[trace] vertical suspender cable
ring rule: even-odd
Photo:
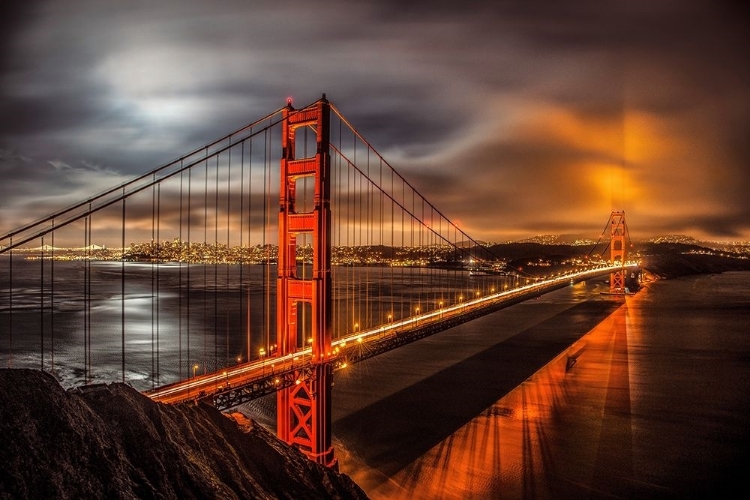
[[[227,223],[226,234],[226,243],[224,263],[226,272],[225,288],[225,292],[229,298],[230,278],[230,267],[231,263],[229,258],[230,244],[230,221],[231,199],[231,166],[232,148],[230,147],[228,154],[227,187],[227,210],[226,219]],[[225,315],[225,355],[224,366],[227,366],[229,362],[229,312],[227,308]],[[230,137],[230,145],[231,143],[231,135]]]
[[[367,187],[367,226],[365,229],[366,245],[369,253],[371,251],[372,239],[372,185],[369,181],[365,180]],[[372,305],[370,301],[370,265],[365,266],[365,323],[368,329],[373,325],[370,322],[372,318],[371,309]],[[370,149],[368,146],[367,151],[367,177],[370,178]]]
[[[248,204],[247,231],[248,229],[248,249],[250,248],[252,225],[252,150],[253,138],[250,139],[248,157],[249,155],[248,166],[248,188],[247,192],[249,197]],[[247,318],[246,335],[246,360],[250,361],[251,349],[251,296],[250,292],[251,278],[251,274],[249,272],[247,290],[247,309],[246,314]]]
[[[9,244],[12,248],[9,252],[9,349],[8,368],[13,368],[13,242],[12,237],[9,240]]]
[[[155,327],[154,323],[155,315],[155,254],[156,250],[155,231],[155,208],[156,210],[155,198],[156,184],[151,185],[152,195],[152,207],[151,234],[150,257],[151,263],[150,267],[151,275],[151,298],[150,296],[151,311],[151,370],[150,374],[152,389],[156,387],[155,374]],[[154,182],[157,176],[153,174],[152,179]]]
[[[415,250],[415,242],[414,238],[415,222],[414,218],[415,208],[415,195],[413,190],[411,190],[411,203],[409,219],[410,233],[410,252],[413,262],[418,257],[418,253]],[[412,289],[409,306],[408,316],[412,316],[414,313],[414,294]],[[413,275],[412,279],[417,280],[421,280],[421,274],[418,268],[412,267]],[[417,298],[420,294],[419,288],[417,290]]]
[[[336,194],[337,198],[336,211],[338,219],[336,225],[337,239],[336,244],[339,250],[340,258],[339,266],[333,283],[335,294],[334,301],[336,308],[335,318],[339,336],[344,336],[347,330],[343,328],[346,318],[345,307],[346,295],[346,290],[341,286],[346,284],[345,280],[346,276],[345,272],[346,268],[342,268],[344,252],[344,241],[342,238],[342,228],[347,222],[344,218],[344,211],[343,209],[346,204],[346,193],[343,188],[343,161],[340,155],[337,155],[337,187]]]
[[[122,250],[121,259],[121,359],[122,381],[125,384],[125,300],[125,227],[126,205],[125,190],[123,186],[122,210],[121,241]]]
[[[182,303],[182,266],[185,255],[184,252],[182,228],[183,222],[183,189],[184,173],[182,169],[183,163],[181,160],[180,165],[180,183],[179,206],[179,214],[178,237],[179,247],[178,252],[178,320],[178,379],[182,381],[183,375],[182,352],[182,316],[183,312]]]
[[[192,204],[191,206],[192,196],[192,173],[193,169],[188,169],[188,190],[187,213],[187,260],[186,279],[187,283],[186,288],[186,326],[185,330],[186,336],[186,343],[187,371],[186,376],[189,378],[194,362],[191,358],[190,347],[191,303],[191,265],[193,258],[192,253],[191,226]]]
[[[214,326],[213,330],[214,342],[214,362],[213,371],[218,370],[218,352],[219,340],[218,317],[218,276],[219,246],[218,229],[219,209],[219,154],[216,155],[215,189],[214,212],[214,240],[213,244],[214,248],[214,274],[213,281],[214,303]]]
[[[382,160],[379,160],[379,186],[381,186],[379,199],[379,243],[383,252],[386,247],[383,240],[384,208],[383,176],[383,168]],[[378,290],[378,298],[382,297],[383,290],[382,286],[384,278],[382,257],[379,265]],[[383,321],[382,301],[380,301],[378,306],[379,322]]]
[[[40,274],[40,350],[41,352],[40,356],[41,370],[44,371],[44,236],[41,237],[40,254],[40,267],[41,265]]]
[[[405,207],[405,184],[402,178],[401,195],[402,200],[400,209],[401,215],[400,232],[401,230],[401,247],[404,252],[404,256],[408,258],[408,252],[406,247],[405,232],[405,211],[403,207]],[[404,286],[405,280],[404,276],[405,270],[405,266],[400,266],[400,279],[399,281],[402,289],[407,290]],[[399,319],[403,319],[405,317],[404,312],[404,299],[402,298],[399,302],[400,309],[399,314]]]
[[[393,172],[391,170],[391,183],[390,192],[392,196],[390,206],[391,204],[391,220],[390,224],[391,228],[390,245],[392,249],[392,258],[395,262],[396,254],[395,225],[395,206],[396,208],[395,199],[395,189]],[[393,321],[395,313],[395,284],[394,282],[395,270],[393,266],[391,266],[390,273],[390,296],[391,298],[390,303],[389,318]]]
[[[92,265],[91,261],[92,243],[92,236],[93,216],[90,202],[88,212],[89,212],[87,232],[88,250],[87,269],[86,284],[87,292],[86,307],[87,311],[86,316],[86,329],[88,333],[86,351],[88,362],[87,366],[86,383],[92,380],[92,352],[91,348],[92,340],[92,330],[91,326],[92,320],[91,306],[92,302],[92,294],[91,271]]]
[[[244,242],[244,174],[245,140],[241,142],[240,186],[239,233],[239,278],[238,290],[239,306],[239,317],[240,333],[245,332],[242,327],[242,323],[245,317],[243,294],[244,289],[243,274],[245,251],[243,246]],[[241,355],[242,349],[240,346],[237,362],[241,361]]]
[[[208,358],[207,349],[207,334],[206,330],[207,324],[207,304],[208,300],[207,291],[207,272],[208,265],[205,258],[208,253],[207,237],[208,201],[208,153],[206,150],[206,158],[204,164],[204,196],[203,203],[204,213],[203,218],[204,228],[203,249],[202,247],[203,255],[201,262],[203,273],[203,318],[201,331],[203,332],[203,373],[206,373],[206,363]]]
[[[90,250],[88,242],[88,229],[90,214],[90,209],[89,214],[84,219],[84,260],[83,264],[84,268],[83,279],[83,332],[84,336],[83,340],[84,348],[84,382],[88,383],[88,314],[89,310],[88,305],[89,296],[88,295]]]
[[[273,147],[273,137],[270,133],[266,133],[267,139],[267,143],[264,150],[264,154],[267,159],[267,167],[268,171],[267,180],[267,190],[268,194],[267,201],[267,228],[269,235],[273,234],[271,228],[272,215],[274,212],[271,208],[272,178],[273,166],[273,159],[272,155]],[[270,273],[270,258],[268,262],[269,267],[268,306],[268,325],[266,330],[265,347],[266,353],[270,353],[271,337],[271,332],[272,324],[275,329],[275,322],[271,322],[271,313],[274,309],[271,304],[272,296],[270,292],[270,282],[275,280]],[[276,332],[277,340],[280,333]],[[269,245],[270,247],[270,238]]]
[[[55,249],[55,241],[54,218],[51,222],[52,226],[51,237],[50,273],[50,298],[49,302],[50,304],[49,308],[50,314],[50,352],[51,356],[50,360],[51,364],[51,370],[54,374],[55,369],[54,348],[55,350],[54,335],[54,331],[55,327],[54,322],[54,267],[55,257],[54,253]]]
[[[270,323],[271,325],[270,311],[271,305],[270,300],[270,284],[271,280],[270,271],[270,264],[271,256],[269,247],[270,243],[266,238],[267,231],[270,231],[270,169],[269,146],[270,137],[267,128],[264,132],[264,191],[264,207],[263,216],[264,222],[263,239],[263,243],[266,259],[264,270],[264,288],[266,293],[264,303],[264,319],[263,348],[268,352],[270,341]],[[281,332],[276,332],[277,340],[279,336]]]
[[[162,261],[162,257],[160,237],[160,206],[161,182],[157,186],[157,200],[156,223],[157,256],[156,279],[156,380],[157,386],[161,384],[159,382],[160,376],[160,359],[159,357],[160,339],[160,266]]]

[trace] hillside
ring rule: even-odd
[[[670,253],[646,254],[642,259],[642,267],[652,274],[661,278],[673,278],[696,274],[719,273],[733,271],[750,271],[750,259],[739,259],[716,255]]]
[[[655,243],[651,242],[634,243],[630,251],[631,258],[641,259],[643,269],[660,278],[672,278],[686,275],[706,273],[717,273],[732,271],[750,270],[750,254],[706,247],[701,245],[672,242]],[[542,260],[551,262],[553,266],[566,259],[586,256],[591,252],[593,257],[607,258],[606,246],[600,244],[592,251],[592,246],[582,246],[558,244],[512,243],[494,245],[490,248],[493,254],[508,261],[510,267],[518,267],[529,261]],[[524,272],[534,272],[525,266]]]
[[[35,370],[0,369],[0,434],[3,440],[0,449],[0,498],[5,499],[219,499],[281,498],[286,499],[363,499],[367,496],[350,478],[307,460],[299,451],[284,444],[254,422],[240,419],[234,421],[208,405],[165,405],[156,403],[125,384],[97,385],[81,390],[65,391],[51,375]]]

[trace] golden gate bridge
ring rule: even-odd
[[[0,358],[7,367],[32,367],[53,373],[71,385],[118,381],[131,384],[156,400],[169,403],[203,399],[223,410],[277,392],[277,434],[314,460],[332,467],[336,462],[331,442],[331,385],[334,371],[513,304],[596,276],[609,275],[611,295],[627,294],[628,273],[635,277],[637,263],[627,261],[628,233],[623,211],[612,211],[600,238],[604,247],[597,258],[590,258],[600,242],[580,261],[570,263],[565,270],[543,278],[510,267],[487,246],[476,241],[442,213],[389,164],[324,96],[315,102],[296,110],[290,101],[281,109],[149,172],[0,236],[0,261],[3,291],[0,301]]]

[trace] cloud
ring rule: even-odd
[[[70,165],[69,165],[64,162],[60,160],[51,160],[47,162],[56,170],[71,169]]]
[[[452,2],[260,2],[227,1],[220,8],[204,2],[127,2],[72,0],[9,8],[0,37],[0,115],[11,118],[0,122],[0,148],[34,161],[0,157],[6,171],[13,162],[2,210],[22,218],[29,206],[46,207],[143,172],[282,106],[287,95],[300,107],[325,93],[376,149],[442,211],[488,240],[527,236],[531,232],[598,230],[609,209],[625,208],[632,226],[650,232],[677,232],[671,228],[691,229],[699,236],[734,236],[750,239],[750,215],[747,131],[748,113],[745,15],[728,2],[674,1],[476,2],[469,6]],[[47,181],[51,165],[68,176]],[[38,197],[37,205],[22,201]]]

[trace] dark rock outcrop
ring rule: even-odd
[[[65,391],[52,376],[41,371],[0,369],[0,465],[0,498],[111,499],[181,499],[284,498],[293,499],[366,498],[365,493],[347,476],[311,462],[298,451],[281,442],[262,427],[249,420],[239,423],[207,405],[159,405],[125,384],[100,385]]]

